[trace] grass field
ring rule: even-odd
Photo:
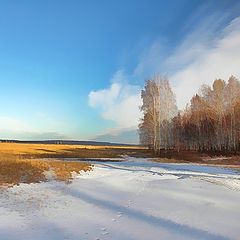
[[[9,143],[0,143],[0,186],[7,185],[15,185],[21,183],[28,183],[44,181],[48,180],[46,173],[51,172],[54,178],[58,180],[70,181],[73,172],[78,172],[82,170],[87,171],[91,169],[91,165],[87,162],[72,161],[68,161],[52,159],[50,158],[76,158],[80,159],[103,158],[114,158],[126,154],[130,155],[138,152],[138,150],[143,151],[145,150],[143,148],[134,146],[102,146],[80,145],[45,144],[31,144]]]
[[[119,157],[122,155],[126,154],[130,155],[135,153],[136,155],[139,151],[145,151],[145,149],[141,147],[135,146],[103,146],[81,145],[74,145],[52,144],[31,144],[9,143],[0,143],[0,159],[25,159],[48,158],[56,158],[60,157],[65,158],[108,158]]]

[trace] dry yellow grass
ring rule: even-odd
[[[55,157],[84,158],[117,157],[123,154],[137,150],[142,148],[137,146],[103,146],[81,145],[74,145],[52,144],[36,144],[4,143],[0,143],[0,159],[6,159],[12,158],[16,159],[48,158]]]
[[[0,186],[7,185],[15,185],[23,182],[28,183],[38,182],[47,180],[45,173],[50,170],[54,173],[57,180],[70,181],[73,172],[78,172],[82,170],[86,171],[91,169],[91,165],[86,162],[72,161],[50,160],[52,158],[100,158],[117,157],[123,154],[128,154],[142,148],[134,146],[101,146],[79,145],[48,144],[36,144],[4,143],[0,143]],[[41,160],[47,157],[49,160]]]
[[[53,172],[54,174],[52,177],[57,180],[63,181],[67,181],[71,180],[72,176],[72,172],[86,171],[91,170],[91,166],[89,163],[77,162],[68,162],[56,160],[51,161],[41,160],[32,160],[11,159],[7,160],[0,160],[0,186],[11,186],[16,185],[20,183],[34,183],[48,180],[45,174],[49,171]]]
[[[48,150],[51,151],[61,151],[64,149],[113,149],[119,149],[123,148],[127,149],[131,149],[142,148],[139,146],[104,146],[84,145],[78,145],[58,144],[35,144],[15,143],[0,143],[0,152],[11,153],[34,153],[39,152],[37,153],[42,153]]]

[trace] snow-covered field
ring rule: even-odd
[[[54,181],[34,184],[24,184],[6,189],[0,189],[0,240],[39,240],[52,239],[56,240],[67,239],[91,239],[95,240],[100,239],[133,239],[144,240],[151,239],[176,240],[199,239],[204,240],[213,239],[217,240],[240,239],[240,173],[227,169],[195,165],[177,164],[164,164],[149,162],[145,159],[140,160],[130,159],[126,162],[95,163],[93,171],[76,175],[72,183],[68,184]]]

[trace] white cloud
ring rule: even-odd
[[[116,128],[123,129],[137,127],[141,114],[139,108],[141,104],[140,90],[140,86],[131,85],[127,83],[127,77],[125,76],[123,71],[117,71],[112,80],[112,84],[108,88],[95,91],[91,91],[89,95],[89,105],[92,107],[101,109],[102,113],[102,117],[107,120],[111,120],[116,123]]]
[[[121,89],[120,83],[113,83],[108,89],[104,89],[96,91],[91,91],[89,95],[89,105],[92,107],[97,107],[101,105],[103,109],[104,108],[105,109],[111,106],[116,100],[118,96]]]
[[[221,78],[227,80],[231,75],[240,76],[240,18],[236,18],[221,32],[219,36],[208,40],[196,43],[189,41],[189,37],[176,51],[175,54],[170,57],[166,62],[177,65],[184,61],[188,62],[185,66],[170,76],[170,80],[174,83],[174,89],[176,93],[178,104],[180,108],[184,108],[194,94],[198,92],[198,90],[202,84],[207,84],[211,85],[216,78]]]
[[[168,77],[173,87],[176,94],[178,106],[182,110],[190,100],[192,96],[198,92],[198,90],[202,84],[207,84],[211,85],[216,78],[222,78],[227,80],[232,74],[239,78],[240,74],[240,17],[236,18],[226,26],[224,25],[229,14],[221,15],[217,13],[206,18],[198,25],[196,25],[194,30],[187,35],[185,37],[179,45],[171,52],[166,52],[166,42],[160,40],[154,41],[152,45],[146,49],[144,51],[134,71],[134,74],[143,79],[150,73],[149,77],[157,72]]]

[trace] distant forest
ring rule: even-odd
[[[168,150],[173,149],[178,151],[183,150],[195,150],[205,152],[238,152],[240,149],[240,81],[232,75],[227,82],[221,79],[214,80],[212,87],[207,85],[203,85],[197,94],[193,96],[190,102],[183,111],[178,111],[174,94],[167,79],[160,76],[155,76],[154,78],[146,81],[144,88],[141,93],[142,101],[141,111],[143,112],[143,117],[140,122],[139,129],[140,143],[150,148],[155,154],[159,154],[162,149]]]

